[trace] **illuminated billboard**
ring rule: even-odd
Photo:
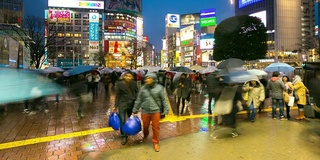
[[[179,17],[181,17],[181,25],[185,25],[198,24],[200,23],[200,13],[193,13],[191,14],[183,14]]]
[[[214,46],[214,34],[202,33],[200,36],[200,49],[203,50],[211,49],[212,50]]]
[[[200,26],[202,27],[211,26],[215,26],[216,24],[216,12],[215,8],[210,8],[212,9],[208,9],[202,10],[200,12]]]
[[[261,0],[238,0],[238,8],[242,8],[247,6],[263,1]]]
[[[180,15],[178,14],[167,14],[165,19],[166,23],[166,27],[176,28],[180,28]]]
[[[51,7],[55,7],[72,8],[79,8],[96,9],[103,9],[104,7],[104,1],[102,0],[48,0],[48,6]]]
[[[194,34],[194,25],[193,25],[180,29],[180,36],[181,46],[189,45],[193,44]]]
[[[115,11],[124,12],[131,13],[129,12],[141,14],[142,10],[142,0],[104,0],[105,2],[105,10],[108,11]]]
[[[250,15],[250,16],[259,18],[266,27],[267,25],[267,16],[266,18],[267,15],[265,10],[263,11],[258,12],[251,14]]]
[[[71,12],[68,10],[53,10],[49,9],[48,12],[48,17],[49,23],[70,23],[71,21]]]

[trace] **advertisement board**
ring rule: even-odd
[[[104,0],[105,2],[105,10],[108,11],[117,11],[130,13],[130,12],[138,14],[141,14],[142,10],[142,0]]]
[[[248,15],[250,16],[259,18],[266,27],[267,25],[267,17],[266,10],[258,12]]]
[[[320,14],[319,16],[320,11],[319,13],[320,7],[319,9],[320,5],[319,4],[320,2],[315,2],[315,7],[314,5],[315,14],[314,12],[315,16],[315,35],[318,36],[319,34],[318,30],[319,24],[319,18]]]
[[[136,30],[137,34],[136,32],[137,36],[137,40],[140,42],[144,41],[143,40],[143,28],[144,30],[143,25],[143,18],[139,17],[137,17],[136,25],[137,31]]]
[[[206,50],[210,49],[212,50],[214,46],[214,34],[204,33],[203,32],[200,36],[200,49],[202,50]]]
[[[181,17],[181,25],[186,25],[199,24],[200,22],[200,13],[192,13],[190,14],[183,14],[179,17]]]
[[[188,40],[193,39],[194,35],[194,25],[190,25],[190,26],[180,29],[180,40],[181,42],[184,41]]]
[[[70,23],[71,21],[71,11],[69,10],[55,10],[49,9],[48,12],[48,17],[49,23]]]
[[[214,8],[210,8],[212,9],[208,9],[202,10],[200,12],[200,18],[211,18],[217,16],[215,15],[216,13],[216,9]]]
[[[178,14],[167,14],[165,19],[166,21],[166,27],[176,28],[180,28],[180,15]]]
[[[210,18],[201,18],[200,21],[200,26],[202,27],[211,26],[215,26],[216,24],[216,17],[212,17]]]
[[[99,41],[99,23],[95,22],[89,22],[89,41]]]
[[[256,3],[263,1],[261,0],[238,0],[238,7],[239,9]]]
[[[72,8],[79,8],[96,9],[104,9],[104,0],[48,0],[48,7],[55,7]]]

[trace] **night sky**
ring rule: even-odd
[[[149,42],[155,45],[157,53],[162,49],[162,42],[161,40],[165,34],[165,15],[168,13],[176,14],[180,14],[193,13],[198,12],[203,9],[216,8],[217,23],[218,23],[227,18],[234,15],[233,5],[230,4],[230,0],[142,0],[143,10],[142,14],[144,18],[144,34],[149,37]],[[47,0],[25,0],[25,15],[33,15],[41,17],[44,17],[44,11],[47,7]]]

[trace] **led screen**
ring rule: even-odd
[[[239,0],[238,3],[238,8],[242,8],[247,6],[263,1],[261,0]]]

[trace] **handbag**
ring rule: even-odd
[[[117,113],[116,112],[112,112],[109,117],[109,121],[108,125],[110,126],[115,130],[119,130],[120,128],[120,119]]]
[[[295,99],[293,96],[289,96],[289,100],[287,105],[291,107],[292,106],[294,105]]]
[[[161,106],[159,106],[155,99],[155,98],[151,93],[149,89],[148,90],[152,98],[156,104],[157,104],[160,109],[161,114],[160,115],[160,119],[161,119],[165,118],[164,109],[163,104],[162,106],[162,102],[161,101]]]
[[[131,116],[131,117],[127,119],[126,123],[123,125],[122,129],[123,133],[124,133],[128,135],[134,135],[140,132],[141,130],[141,123],[140,119],[136,116]]]
[[[287,92],[283,92],[283,99],[285,103],[288,103],[290,99],[290,97],[288,93]]]

